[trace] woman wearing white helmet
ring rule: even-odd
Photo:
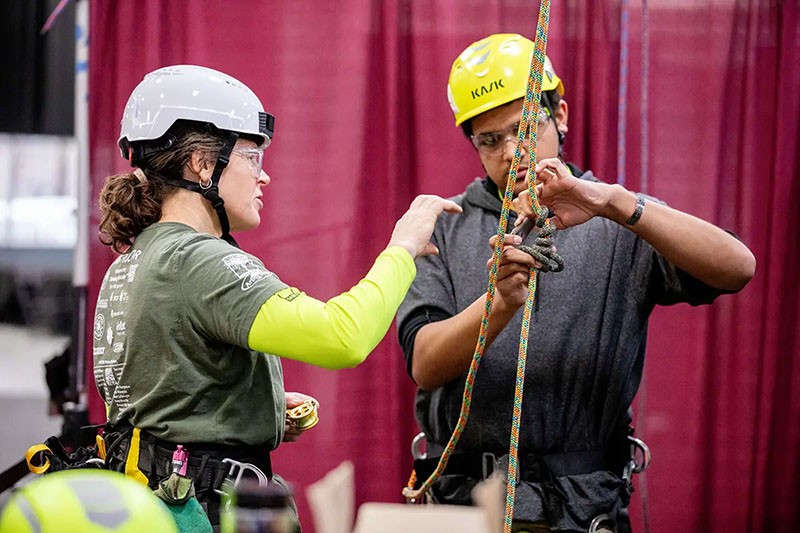
[[[94,370],[96,383],[108,409],[109,432],[106,441],[110,466],[153,486],[171,473],[171,457],[179,444],[189,452],[186,475],[194,479],[199,500],[209,503],[210,521],[217,523],[217,492],[230,466],[223,458],[255,465],[270,477],[269,451],[298,434],[285,428],[285,410],[308,398],[284,393],[279,355],[330,369],[360,364],[384,336],[414,276],[414,258],[438,251],[429,241],[438,213],[461,211],[457,204],[434,196],[419,196],[397,223],[388,246],[359,285],[324,303],[282,283],[259,259],[238,249],[229,232],[252,230],[260,223],[262,189],[271,180],[261,168],[263,153],[273,135],[274,121],[251,90],[230,76],[201,66],[165,67],[147,75],[131,95],[125,109],[119,147],[136,170],[109,177],[100,195],[101,240],[121,254],[106,272],[98,298],[94,326]]]

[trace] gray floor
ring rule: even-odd
[[[41,442],[50,435],[59,435],[61,426],[61,416],[48,416],[48,396],[43,367],[44,362],[62,351],[66,345],[68,339],[61,337],[55,337],[45,332],[0,323],[0,471],[4,470],[22,458],[27,448],[33,444]],[[0,495],[0,508],[8,496],[8,491]]]

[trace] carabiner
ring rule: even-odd
[[[614,524],[610,517],[606,514],[602,514],[595,517],[591,522],[587,533],[598,533],[599,530],[603,523],[608,522]],[[611,526],[611,531],[615,531],[616,527]]]
[[[636,474],[643,472],[648,468],[651,460],[651,453],[648,447],[644,441],[632,436],[627,437],[631,444],[631,459],[634,464],[632,472]],[[642,461],[640,464],[636,459],[636,451],[637,449],[641,451],[642,455]]]
[[[426,459],[427,453],[422,451],[421,446],[422,444],[426,444],[426,437],[424,432],[421,432],[416,435],[412,441],[411,446],[411,450],[412,456],[415,460],[419,460]]]
[[[225,488],[235,489],[239,484],[245,471],[250,471],[254,473],[258,480],[258,487],[265,487],[269,482],[269,478],[256,466],[250,463],[244,463],[228,458],[226,458],[221,461],[231,465],[230,469],[223,483],[223,489],[214,489],[215,492],[221,495],[225,492]]]

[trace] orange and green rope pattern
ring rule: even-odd
[[[464,389],[461,411],[455,429],[440,458],[439,464],[429,478],[416,490],[412,489],[417,477],[413,472],[408,486],[403,489],[403,495],[408,500],[419,500],[442,474],[463,432],[469,417],[472,394],[478,368],[483,356],[496,287],[498,266],[503,247],[518,169],[526,134],[530,130],[530,160],[532,165],[536,162],[537,121],[530,118],[538,116],[543,69],[545,57],[550,5],[549,0],[541,0],[534,51],[531,60],[528,82],[518,134],[515,152],[505,190],[491,268],[485,307],[476,348],[468,373]],[[537,269],[531,268],[529,290],[525,305],[521,330],[508,467],[507,479],[515,481],[518,469],[518,445],[529,328],[536,289]],[[511,532],[516,485],[513,481],[508,484],[504,532]],[[528,186],[534,209],[538,217],[546,216],[547,210],[542,207],[536,194],[535,175]],[[544,227],[550,229],[550,221],[544,221]]]

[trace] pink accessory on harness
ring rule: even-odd
[[[184,450],[182,445],[177,445],[177,450],[173,453],[172,462],[172,472],[184,476],[186,475],[187,468],[188,464],[188,451]]]

